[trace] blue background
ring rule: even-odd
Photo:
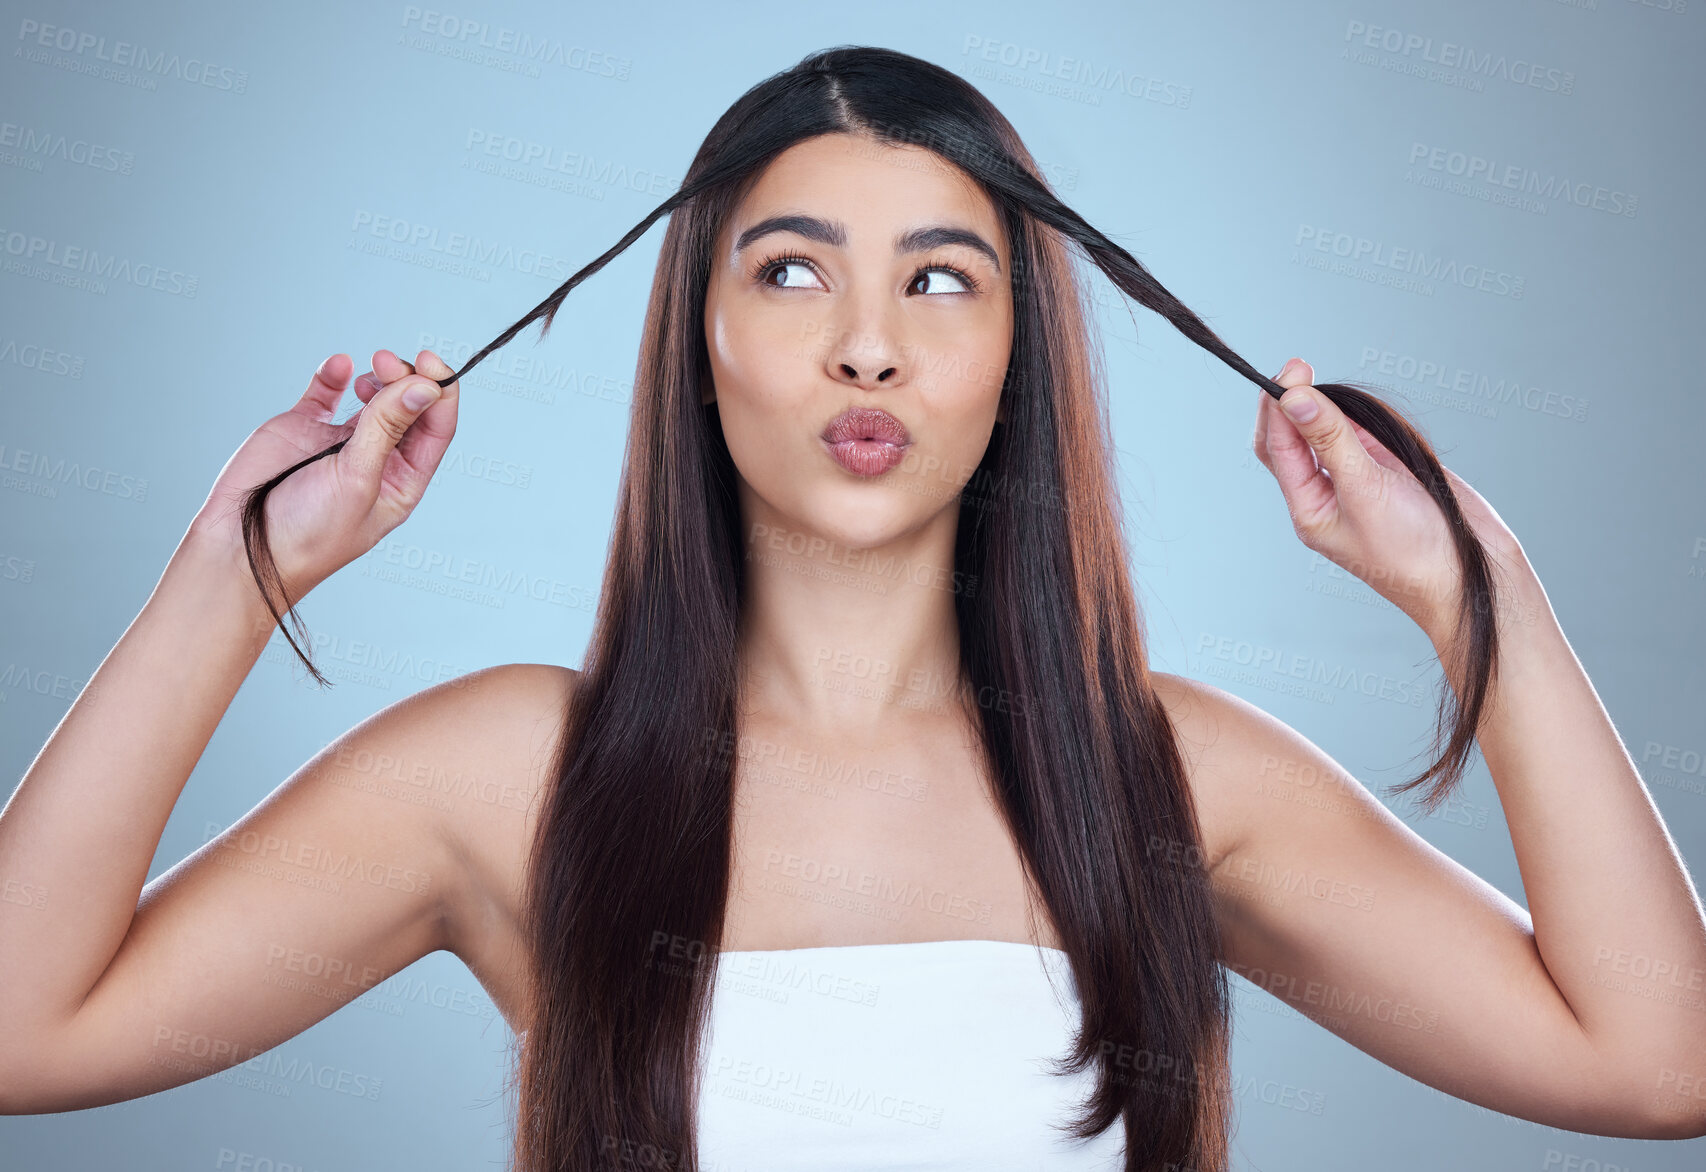
[[[458,365],[666,198],[717,115],[750,85],[820,46],[858,42],[899,48],[961,72],[1010,116],[1068,204],[1129,248],[1259,370],[1301,355],[1323,380],[1370,381],[1418,418],[1446,463],[1492,502],[1523,543],[1575,648],[1694,873],[1705,864],[1706,530],[1699,469],[1704,401],[1694,353],[1702,315],[1701,133],[1706,14],[1699,0],[1498,3],[900,4],[871,0],[852,13],[792,6],[472,4],[428,15],[413,5],[9,4],[0,31],[0,446],[0,714],[5,769],[16,779],[142,604],[224,460],[260,421],[288,407],[327,354],[434,348]],[[334,689],[316,691],[275,635],[191,778],[155,856],[155,876],[236,819],[324,744],[376,710],[447,676],[506,661],[581,663],[612,515],[641,319],[662,230],[660,224],[571,297],[545,343],[530,329],[467,379],[458,436],[421,508],[374,552],[317,589],[301,609]],[[1424,759],[1438,674],[1425,636],[1398,612],[1295,539],[1277,486],[1248,450],[1258,392],[1147,311],[1128,305],[1095,274],[1132,551],[1156,666],[1231,689],[1303,731],[1378,793]],[[218,1077],[106,1109],[0,1120],[0,1164],[7,1168],[276,1168],[473,1168],[506,1158],[508,1029],[461,962],[438,952],[279,1048],[286,1054],[382,1081],[377,1101],[299,1084],[287,1097]],[[1239,1169],[1698,1169],[1706,1142],[1643,1144],[1545,1128],[1452,1099],[1384,1066],[1239,980]],[[1525,898],[1495,792],[1478,760],[1457,803],[1431,819],[1397,806],[1417,832],[1521,903]],[[209,62],[211,84],[103,65],[94,50],[42,50],[30,21]],[[159,288],[120,279],[81,288],[23,255],[32,239],[99,250],[162,272]],[[1422,687],[1421,707],[1296,682],[1267,663],[1277,654]],[[1410,35],[1538,65],[1540,84],[1427,64]],[[564,46],[564,64],[471,47],[505,29]],[[446,242],[453,232],[508,246],[516,262],[458,268]],[[459,591],[445,563],[531,580],[533,592]],[[1415,277],[1382,262],[1412,249],[1489,280]],[[1321,1097],[1319,1116],[1264,1100],[1285,1086]],[[399,223],[427,240],[405,248],[374,228]],[[36,457],[83,469],[81,480],[31,470]],[[447,35],[458,20],[487,26],[468,41]],[[535,147],[555,165],[503,163]]]

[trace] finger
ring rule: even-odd
[[[423,349],[418,352],[414,369],[421,375],[440,381],[456,373],[437,353],[427,349]],[[459,381],[453,381],[443,388],[448,393],[453,393],[458,389]]]
[[[438,400],[430,404],[403,436],[398,446],[399,453],[407,462],[411,471],[421,478],[423,491],[425,482],[435,473],[456,429],[459,401],[459,382],[454,381],[442,390]],[[432,351],[422,349],[417,357],[415,367],[418,374],[434,381],[450,377],[455,372]]]
[[[1273,398],[1264,388],[1257,391],[1257,416],[1252,438],[1251,447],[1258,458],[1265,466],[1268,461],[1266,445],[1269,424],[1268,421],[1269,401]]]
[[[372,369],[384,384],[388,384],[416,372],[414,368],[389,349],[381,349],[373,355]]]
[[[1289,504],[1293,506],[1320,507],[1332,494],[1331,478],[1324,473],[1313,449],[1298,428],[1283,412],[1278,401],[1267,405],[1268,425],[1265,440],[1268,467],[1278,482]]]
[[[1258,415],[1255,429],[1252,439],[1252,446],[1258,457],[1265,465],[1270,465],[1266,449],[1266,443],[1269,427],[1270,403],[1275,402],[1274,397],[1265,388],[1258,391]],[[1274,378],[1283,388],[1292,384],[1280,381],[1288,377],[1288,373],[1299,360],[1291,357]]]
[[[296,407],[323,423],[331,420],[349,382],[354,365],[349,355],[338,352],[324,360],[310,380],[304,393]]]
[[[1300,359],[1294,357],[1288,361],[1274,381],[1284,388],[1302,385],[1311,385],[1314,377],[1312,366]]]
[[[387,385],[354,418],[354,429],[337,456],[340,470],[370,503],[377,499],[386,480],[387,466],[399,463],[391,460],[391,456],[410,427],[441,393],[433,380],[412,375]],[[417,497],[408,496],[420,483],[405,467],[400,493],[392,493],[387,503],[406,513]],[[427,392],[424,399],[416,403],[410,393],[419,390]]]
[[[1387,449],[1364,428],[1346,417],[1357,439],[1369,456],[1385,467],[1395,471],[1408,471],[1400,460]],[[1314,373],[1311,365],[1293,357],[1274,379],[1284,388],[1300,385],[1313,386]],[[1258,444],[1265,438],[1268,425],[1268,416],[1264,414],[1258,424]],[[1272,396],[1263,391],[1263,398],[1271,400]]]
[[[452,376],[456,373],[444,359],[431,350],[423,349],[418,353],[416,360],[416,372],[435,378],[435,381],[441,381]],[[424,364],[433,364],[434,368],[442,373],[434,375],[429,373]],[[455,380],[444,387],[447,391],[455,389],[459,380]]]
[[[373,359],[374,369],[356,379],[354,387],[357,398],[364,404],[370,402],[375,394],[386,384],[414,373],[415,369],[388,349],[375,352]]]
[[[375,372],[370,371],[358,377],[353,384],[354,391],[358,399],[364,404],[370,402],[373,397],[382,387],[384,383]]]
[[[1266,446],[1269,456],[1269,467],[1279,484],[1298,535],[1317,530],[1336,512],[1337,500],[1333,479],[1324,468],[1314,449],[1299,429],[1281,408],[1283,398],[1267,405],[1268,423]],[[1274,380],[1286,389],[1286,397],[1297,393],[1294,388],[1307,387],[1314,376],[1309,364],[1293,359]]]
[[[1332,479],[1345,483],[1368,476],[1377,468],[1374,461],[1354,432],[1350,421],[1330,399],[1316,388],[1295,378],[1282,397],[1279,404],[1288,421],[1307,444],[1316,461]],[[1294,367],[1292,375],[1300,375],[1302,370]]]

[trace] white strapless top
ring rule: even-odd
[[[1067,955],[1059,950],[993,940],[951,940],[720,953],[705,1052],[698,1118],[699,1166],[706,1172],[870,1172],[877,1169],[998,1170],[1070,1169],[1115,1172],[1123,1167],[1124,1129],[1120,1120],[1089,1141],[1076,1141],[1050,1124],[1063,1124],[1094,1088],[1095,1066],[1075,1075],[1049,1074],[1047,1060],[1064,1056],[1079,1022],[1078,999]]]

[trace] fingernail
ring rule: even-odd
[[[1299,423],[1308,423],[1317,416],[1318,406],[1311,396],[1294,388],[1281,397],[1280,405],[1290,419]]]
[[[441,392],[435,384],[415,384],[405,391],[402,397],[402,401],[405,407],[410,410],[420,410],[438,398]]]

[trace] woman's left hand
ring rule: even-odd
[[[1350,420],[1329,398],[1311,385],[1315,374],[1309,364],[1293,358],[1274,380],[1287,390],[1280,401],[1261,390],[1253,446],[1256,455],[1277,479],[1298,537],[1308,547],[1358,577],[1432,634],[1455,629],[1462,581],[1455,548],[1442,510],[1415,476],[1367,430]],[[1448,468],[1445,473],[1469,524],[1501,568],[1526,564],[1519,542],[1488,502]],[[1300,405],[1316,407],[1312,417],[1300,422],[1287,413]]]

